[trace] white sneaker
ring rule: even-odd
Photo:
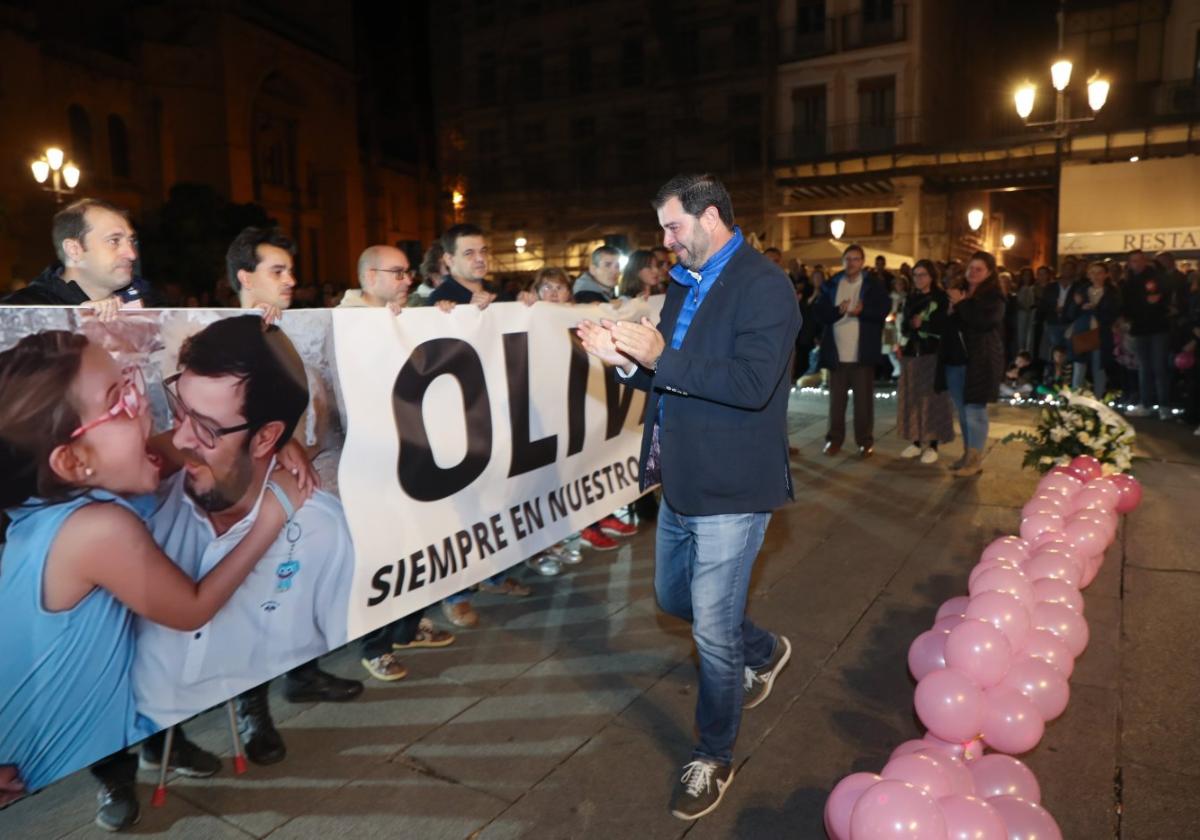
[[[920,462],[927,465],[936,463],[939,458],[939,453],[937,449],[927,448],[921,455]]]
[[[544,554],[537,557],[526,559],[526,565],[543,576],[550,577],[556,576],[560,574],[562,570],[562,565],[556,557],[548,554]]]
[[[1126,415],[1132,417],[1140,418],[1152,416],[1154,412],[1150,408],[1138,405],[1131,409],[1127,410]]]
[[[915,444],[911,444],[902,451],[900,457],[906,459],[912,459],[916,458],[922,454],[922,448]]]

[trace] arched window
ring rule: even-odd
[[[92,132],[90,119],[86,110],[80,104],[71,104],[67,111],[69,127],[71,138],[71,147],[68,151],[68,158],[85,171],[91,169],[92,157]]]
[[[127,129],[124,120],[116,114],[109,114],[108,119],[108,133],[111,173],[113,177],[122,178],[129,178],[131,174],[130,158]]]

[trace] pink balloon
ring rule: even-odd
[[[983,740],[994,750],[1011,755],[1020,754],[1028,751],[1038,744],[1044,732],[1044,722],[1032,701],[1017,690],[1001,684],[986,691],[982,730]]]
[[[1088,623],[1076,612],[1063,604],[1039,603],[1034,607],[1033,618],[1034,626],[1048,630],[1061,639],[1067,647],[1073,657],[1078,658],[1086,648],[1089,638]]]
[[[915,786],[902,781],[885,779],[874,785],[863,793],[852,810],[849,836],[857,840],[879,840],[897,838],[909,840],[944,840],[946,833],[945,821],[935,799]]]
[[[968,578],[968,587],[974,584],[975,580],[986,571],[997,568],[1010,568],[1019,569],[1021,564],[1008,561],[991,560],[989,561],[981,561],[972,568]]]
[[[894,779],[911,783],[936,798],[954,793],[954,781],[951,771],[942,763],[954,761],[947,757],[940,762],[930,750],[898,756],[890,760],[879,774],[885,779]]]
[[[842,779],[832,790],[826,802],[824,812],[825,827],[832,840],[850,840],[850,824],[852,809],[866,790],[882,780],[878,774],[860,772],[851,774]]]
[[[1015,536],[1006,536],[997,539],[990,543],[981,554],[981,562],[995,560],[1012,562],[1019,561],[1028,555],[1028,547],[1024,540]]]
[[[923,739],[911,739],[902,743],[893,750],[889,757],[889,761],[900,756],[919,752],[926,750],[931,749],[931,745]]]
[[[1069,687],[1066,679],[1059,669],[1039,658],[1027,656],[1015,658],[1008,672],[1000,684],[1017,690],[1032,701],[1043,721],[1048,722],[1057,718],[1065,711],[1069,698]]]
[[[911,644],[908,653],[908,668],[914,679],[919,681],[930,672],[946,667],[945,648],[949,632],[940,630],[929,630],[918,635]]]
[[[1060,472],[1053,470],[1042,478],[1037,488],[1039,492],[1053,492],[1070,499],[1082,488],[1083,483],[1077,476],[1066,471]]]
[[[1040,803],[1041,791],[1035,774],[1022,762],[1010,756],[997,753],[991,753],[972,763],[968,769],[974,779],[978,796],[988,799],[999,796],[1014,796],[1036,803]]]
[[[976,738],[972,740],[963,742],[954,742],[946,741],[930,733],[926,733],[921,740],[931,749],[940,750],[965,763],[971,762],[983,755],[984,745],[981,739]]]
[[[1081,455],[1075,457],[1068,466],[1082,477],[1084,481],[1089,481],[1098,478],[1102,475],[1102,467],[1101,462],[1094,457],[1089,455]]]
[[[1035,602],[1062,603],[1071,608],[1082,615],[1084,611],[1084,600],[1078,589],[1061,579],[1049,577],[1036,580],[1032,585],[1034,593]]]
[[[1002,796],[987,800],[1005,822],[1008,840],[1062,840],[1062,833],[1052,816],[1039,805],[1016,797]]]
[[[1128,514],[1137,508],[1142,498],[1142,488],[1139,482],[1133,476],[1123,473],[1111,476],[1110,479],[1120,492],[1120,500],[1116,508],[1116,512],[1122,514]]]
[[[1064,529],[1064,520],[1062,516],[1056,513],[1033,513],[1023,518],[1020,527],[1020,536],[1027,541],[1035,540],[1046,532],[1061,533]]]
[[[969,592],[972,597],[984,591],[993,591],[1006,592],[1015,596],[1020,599],[1027,609],[1031,609],[1035,602],[1034,591],[1031,582],[1021,570],[1004,567],[994,567],[981,572],[969,585]]]
[[[1064,535],[1076,551],[1085,556],[1101,553],[1105,550],[1109,541],[1109,537],[1105,529],[1094,521],[1087,518],[1080,519],[1080,513],[1069,518],[1065,524]]]
[[[1056,547],[1060,547],[1065,550],[1071,550],[1070,544],[1065,538],[1064,534],[1060,532],[1046,532],[1039,538],[1032,543],[1030,549],[1030,556],[1044,550]]]
[[[966,742],[978,736],[983,718],[984,695],[982,689],[966,675],[952,669],[941,669],[927,674],[918,684],[915,691],[914,702],[918,717],[929,731],[942,740]]]
[[[1065,642],[1052,632],[1042,628],[1035,628],[1029,634],[1021,653],[1038,658],[1050,664],[1059,670],[1065,678],[1069,678],[1073,671],[1074,663],[1074,658]]]
[[[1037,495],[1024,504],[1022,511],[1022,518],[1035,514],[1056,514],[1064,516],[1070,512],[1067,505],[1062,501],[1063,497],[1050,493],[1043,493]]]
[[[965,615],[949,615],[937,620],[933,626],[932,630],[948,632],[965,620]]]
[[[1090,585],[1098,573],[1103,563],[1104,555],[1096,555],[1096,556],[1085,558],[1082,563],[1082,574],[1079,586],[1082,589]]]
[[[1031,626],[1030,613],[1016,596],[1005,593],[992,591],[980,593],[972,598],[966,614],[968,618],[976,618],[988,621],[1007,636],[1013,649],[1020,649]]]
[[[942,811],[945,820],[948,840],[1008,840],[1007,829],[999,814],[984,799],[973,796],[951,795],[939,799],[938,804]]]
[[[1075,499],[1076,510],[1097,509],[1110,513],[1115,512],[1121,497],[1119,489],[1106,477],[1101,477],[1090,481],[1078,495]]]
[[[968,619],[953,629],[945,639],[944,654],[946,666],[962,672],[975,681],[980,687],[987,688],[1000,682],[1008,671],[1012,654],[1012,646],[1004,633],[989,622],[981,619]]]
[[[939,608],[936,613],[935,620],[939,620],[950,615],[964,615],[969,599],[967,596],[955,596],[945,601]]]
[[[1050,578],[1064,581],[1072,586],[1078,586],[1082,575],[1081,566],[1070,554],[1044,551],[1033,556],[1022,569],[1027,578],[1035,582],[1044,578]]]
[[[1094,523],[1104,533],[1106,546],[1114,540],[1117,532],[1118,521],[1115,512],[1108,512],[1098,509],[1086,509],[1078,512],[1070,518],[1077,522],[1087,522]]]

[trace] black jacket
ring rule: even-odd
[[[1069,323],[1069,319],[1066,315],[1066,303],[1063,310],[1058,310],[1058,302],[1061,286],[1058,281],[1049,283],[1042,291],[1042,295],[1038,307],[1039,316],[1045,324],[1064,326]],[[1068,287],[1067,304],[1070,300],[1070,291]]]
[[[860,325],[857,363],[873,366],[879,362],[882,354],[882,328],[892,304],[891,298],[882,281],[869,271],[863,271],[861,298],[863,309],[858,317]],[[820,344],[820,366],[832,370],[840,363],[834,334],[834,324],[842,318],[836,303],[838,285],[844,276],[844,272],[839,272],[823,284],[819,295],[813,305],[813,312],[822,325]]]
[[[1150,265],[1140,273],[1129,272],[1122,287],[1123,313],[1129,321],[1131,336],[1143,336],[1171,332],[1171,308],[1175,301],[1175,289],[1171,282],[1163,278],[1157,267]],[[1157,294],[1157,301],[1151,302],[1148,298]]]
[[[948,324],[949,308],[948,297],[943,290],[935,288],[926,293],[912,292],[906,297],[901,315],[900,334],[906,340],[903,344],[901,354],[904,358],[938,354],[942,339],[946,332]],[[923,315],[932,309],[919,328],[912,327],[912,319],[918,315]]]
[[[1005,374],[1004,322],[1005,314],[1005,300],[998,286],[978,292],[956,305],[949,318],[947,336],[942,345],[941,361],[943,365],[966,364],[964,402],[968,404],[984,404],[996,401],[999,395],[999,386]],[[944,370],[939,370],[939,390],[944,390]],[[964,354],[965,360],[959,361]]]
[[[73,281],[65,281],[62,276],[63,270],[61,263],[55,262],[46,268],[27,286],[0,299],[0,305],[41,306],[78,306],[91,300],[82,288]],[[131,284],[117,293],[125,300],[141,299],[144,305],[150,307],[161,305],[161,301],[144,279],[135,274]]]
[[[628,383],[649,392],[645,412],[641,456],[643,488],[646,480],[644,468],[660,404],[664,414],[659,434],[664,496],[671,507],[683,515],[706,515],[770,511],[793,497],[789,463],[786,413],[790,391],[789,362],[800,323],[799,308],[788,276],[746,242],[735,251],[694,316],[679,350],[669,346],[687,291],[679,282],[669,282],[658,329],[668,343],[653,374],[639,367]]]
[[[1082,295],[1085,304],[1091,283],[1087,279],[1076,282],[1072,287],[1066,311],[1071,323],[1072,336],[1087,331],[1091,328],[1092,317],[1096,319],[1099,327],[1101,358],[1106,365],[1113,357],[1114,341],[1112,328],[1121,311],[1120,293],[1113,283],[1106,283],[1105,293],[1094,310],[1088,310],[1076,301],[1076,295]],[[1070,356],[1073,362],[1085,362],[1088,358],[1075,355],[1072,349]]]

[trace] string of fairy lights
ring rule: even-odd
[[[1023,395],[1017,394],[1010,397],[1002,397],[997,402],[1017,407],[1034,407],[1055,403],[1055,396],[1051,394],[1043,395],[1039,394]],[[791,388],[791,393],[805,396],[829,396],[830,392],[827,387],[817,386],[795,386]],[[1121,412],[1128,412],[1138,408],[1137,404],[1132,403],[1126,404],[1115,401],[1106,401],[1107,406]],[[897,399],[897,390],[875,390],[875,399],[888,400]],[[1169,408],[1171,416],[1180,416],[1185,413],[1185,409],[1179,408]],[[1156,404],[1150,407],[1154,411],[1158,411],[1160,407]]]

